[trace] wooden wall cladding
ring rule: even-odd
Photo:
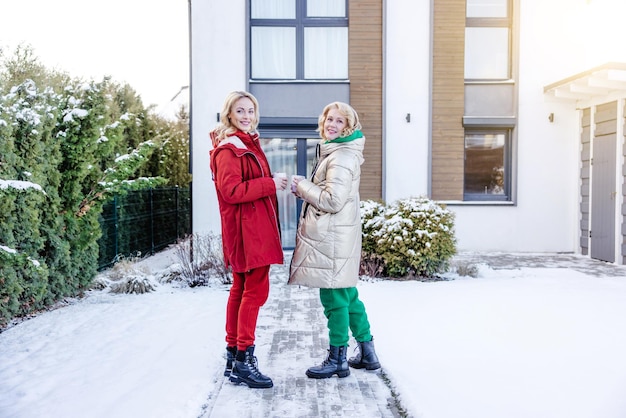
[[[350,103],[359,114],[366,139],[364,154],[365,161],[362,167],[360,195],[362,199],[380,199],[382,195],[383,140],[382,136],[383,130],[383,53],[382,45],[383,37],[383,0],[354,0],[349,2],[349,67],[350,89]]]
[[[463,200],[464,156],[464,130],[462,123],[464,112],[464,48],[465,26],[465,0],[433,0],[433,57],[432,86],[432,149],[431,198],[435,200]]]

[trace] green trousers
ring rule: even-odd
[[[321,302],[324,308],[324,313],[328,321],[330,346],[347,346],[349,339],[349,330],[351,331],[354,338],[359,342],[371,341],[370,326],[367,316],[364,304],[358,297],[357,287],[332,289],[320,288],[320,294]]]

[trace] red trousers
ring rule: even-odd
[[[255,332],[258,315],[260,308],[267,300],[269,293],[269,274],[270,266],[268,265],[247,271],[243,273],[233,273],[233,284],[230,290],[227,306],[226,315],[226,342],[228,346],[232,347],[236,346],[238,350],[244,351],[255,342]]]

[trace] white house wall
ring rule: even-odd
[[[591,63],[582,49],[584,37],[582,23],[588,2],[584,0],[523,0],[516,11],[519,19],[519,68],[517,80],[519,86],[517,144],[515,167],[515,207],[455,205],[451,207],[456,214],[457,235],[459,249],[478,251],[567,252],[579,252],[578,238],[579,132],[579,114],[572,101],[557,101],[544,95],[542,87],[603,62]],[[549,122],[549,114],[554,114],[554,122]]]
[[[552,83],[611,60],[626,61],[626,49],[595,48],[589,36],[599,30],[606,37],[606,29],[596,23],[595,32],[587,23],[591,16],[596,22],[604,4],[612,0],[516,0],[520,30],[518,34],[519,66],[515,80],[519,87],[516,146],[514,157],[514,205],[490,205],[449,201],[449,207],[456,213],[456,230],[459,250],[535,252],[578,252],[579,164],[579,115],[574,102],[557,100],[544,94],[543,88]],[[428,194],[430,181],[430,139],[431,1],[384,1],[384,45],[383,198],[387,201]],[[193,232],[218,231],[220,222],[214,188],[209,168],[209,132],[214,126],[224,98],[229,91],[246,88],[246,1],[191,0],[192,60],[192,94],[191,98],[193,151]],[[610,13],[607,26],[612,27]],[[553,123],[547,118],[554,114]]]
[[[192,159],[193,168],[192,207],[194,233],[220,232],[220,221],[217,200],[209,166],[209,152],[211,146],[208,134],[214,128],[225,97],[232,90],[246,90],[246,18],[245,1],[195,0],[191,0],[191,84],[192,88],[191,103],[192,120],[191,133],[193,142]]]
[[[384,92],[384,130],[385,134],[384,193],[384,200],[391,202],[403,197],[427,195],[429,191],[429,180],[430,71],[431,41],[430,33],[431,11],[429,1],[387,1],[384,19],[384,75],[385,79]],[[410,115],[410,123],[405,119]]]
[[[457,215],[457,234],[460,249],[484,251],[554,252],[577,252],[579,155],[578,114],[571,102],[547,101],[543,91],[544,86],[573,72],[579,57],[566,28],[558,28],[562,14],[567,11],[556,1],[524,0],[519,10],[520,21],[519,44],[519,70],[518,125],[516,143],[515,180],[514,191],[515,206],[454,206],[453,210]],[[552,123],[549,119],[550,114],[555,115]]]

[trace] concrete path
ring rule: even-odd
[[[570,269],[593,276],[600,277],[622,277],[626,278],[626,265],[619,265],[602,261],[581,255],[568,253],[555,254],[533,253],[501,253],[497,252],[483,253],[466,252],[457,254],[452,260],[456,263],[477,264],[482,263],[486,264],[491,268],[495,270],[502,269],[516,269],[524,267],[535,268],[561,268]]]
[[[287,260],[285,265],[273,265],[270,276],[271,283],[269,299],[260,312],[257,328],[256,354],[259,362],[259,369],[273,379],[274,387],[269,389],[250,389],[243,385],[234,385],[221,376],[216,376],[216,389],[210,398],[202,418],[286,418],[290,417],[307,418],[356,417],[371,418],[391,418],[401,416],[395,412],[393,396],[383,380],[383,371],[371,372],[351,369],[351,375],[345,378],[311,379],[304,374],[307,368],[321,363],[327,355],[328,337],[326,322],[320,302],[318,290],[287,285],[285,281],[289,264]],[[356,342],[352,339],[347,356],[352,357]]]

